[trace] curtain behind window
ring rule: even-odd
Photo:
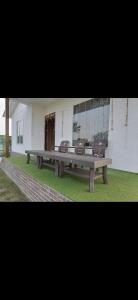
[[[78,105],[74,106],[73,125],[73,145],[75,145],[78,140],[85,140],[87,145],[91,145],[97,140],[101,140],[108,144],[109,119],[110,111],[110,99],[108,98],[98,98],[96,99],[92,99]]]

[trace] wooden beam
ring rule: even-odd
[[[9,98],[5,98],[5,156],[8,157],[9,157]]]

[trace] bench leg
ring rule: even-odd
[[[43,165],[43,157],[40,157],[39,160],[39,168],[42,169]]]
[[[39,169],[42,169],[43,163],[43,157],[37,156],[37,165]]]
[[[64,162],[61,161],[59,164],[59,176],[62,177],[64,173]]]
[[[38,169],[40,165],[40,158],[41,157],[37,156],[37,165]]]
[[[104,166],[103,169],[103,180],[104,184],[108,184],[107,171],[107,166]]]
[[[55,176],[58,177],[59,175],[59,161],[56,160],[55,163]]]
[[[27,164],[31,163],[30,162],[30,155],[31,154],[27,153]]]
[[[89,192],[94,192],[94,182],[95,174],[95,170],[91,168],[90,170],[89,183]]]

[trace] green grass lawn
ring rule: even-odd
[[[80,202],[85,201],[91,202],[98,201],[116,201],[114,202],[123,201],[138,201],[138,174],[129,173],[110,169],[108,171],[109,185],[104,185],[101,179],[95,181],[95,193],[89,193],[88,188],[89,188],[88,184],[88,180],[82,179],[65,174],[63,178],[55,177],[53,170],[47,169],[43,169],[41,170],[37,168],[35,161],[31,161],[31,164],[29,165],[26,164],[26,156],[18,156],[16,157],[12,157],[7,160],[14,164],[28,174],[32,175],[35,178],[40,182],[46,184],[68,197],[74,201]]]
[[[25,197],[20,191],[16,185],[8,178],[2,170],[0,170],[0,202],[24,202],[28,201]]]

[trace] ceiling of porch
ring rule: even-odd
[[[45,106],[58,100],[62,98],[10,98],[10,117],[11,117],[15,110],[18,104],[18,103],[27,104],[39,104]],[[5,117],[5,114],[4,115]]]
[[[14,98],[15,102],[20,102],[24,104],[37,104],[46,105],[50,103],[58,100],[60,98]]]

